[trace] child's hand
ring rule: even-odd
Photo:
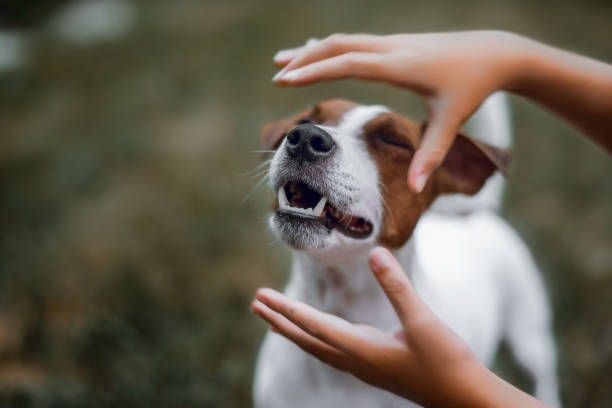
[[[361,35],[333,35],[321,41],[311,40],[303,47],[281,51],[274,57],[275,64],[285,67],[273,78],[276,83],[282,85],[302,85],[315,82],[352,78],[384,82],[415,91],[423,97],[426,102],[430,113],[429,122],[423,141],[412,162],[408,177],[409,184],[417,193],[422,190],[428,177],[442,162],[460,127],[480,105],[486,97],[497,90],[508,87],[518,61],[515,50],[524,50],[530,41],[513,34],[493,31],[475,31],[471,32],[424,34],[404,34],[385,36]]]

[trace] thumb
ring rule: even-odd
[[[412,317],[424,312],[429,314],[429,310],[420,298],[406,274],[398,262],[387,249],[380,247],[375,247],[370,253],[369,260],[370,266],[377,280],[391,303],[403,326],[407,328]]]
[[[449,111],[433,111],[424,133],[419,149],[416,152],[411,163],[408,174],[408,184],[414,192],[419,193],[422,191],[432,173],[441,165],[445,158],[463,121],[460,116]]]

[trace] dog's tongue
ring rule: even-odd
[[[358,217],[354,217],[344,214],[332,206],[327,204],[325,208],[325,213],[327,217],[331,219],[336,226],[349,231],[357,233],[363,233],[371,231],[371,226],[362,218]]]

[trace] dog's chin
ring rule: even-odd
[[[296,215],[282,211],[276,211],[270,218],[269,223],[271,229],[278,238],[293,249],[308,252],[313,251],[317,252],[322,251],[345,250],[351,247],[361,247],[364,245],[370,244],[373,239],[372,235],[361,237],[352,237],[313,217]]]
[[[300,250],[310,250],[323,249],[329,247],[329,242],[332,231],[317,220],[291,215],[281,212],[275,212],[270,219],[271,228],[278,238],[293,249]]]

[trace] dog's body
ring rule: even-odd
[[[536,396],[548,404],[558,406],[555,366],[555,349],[550,330],[549,308],[537,268],[522,241],[496,213],[503,185],[498,175],[481,188],[495,169],[483,161],[482,167],[472,168],[459,179],[453,178],[465,168],[452,161],[467,154],[472,160],[476,151],[472,145],[455,148],[447,160],[446,169],[428,183],[430,190],[418,196],[407,191],[404,168],[396,163],[408,162],[419,141],[417,128],[381,106],[360,106],[344,101],[329,101],[288,121],[275,124],[263,132],[264,143],[279,148],[272,161],[270,175],[273,187],[279,191],[277,210],[270,223],[272,228],[281,239],[295,248],[290,281],[285,291],[288,296],[354,322],[369,324],[384,330],[398,330],[400,324],[387,299],[372,275],[367,260],[369,249],[377,243],[392,248],[423,299],[435,313],[466,341],[481,362],[491,364],[501,340],[506,339],[518,361],[533,376]],[[304,407],[405,407],[413,404],[388,392],[372,387],[317,360],[277,334],[268,332],[260,353],[255,380],[255,405],[259,408]],[[500,113],[500,99],[489,103],[489,113],[482,118],[480,125]],[[456,192],[473,194],[479,190],[476,196],[457,195],[442,199],[427,211],[438,194]],[[500,152],[484,150],[487,161],[500,162]],[[488,140],[500,137],[500,129],[484,137]],[[288,135],[288,142],[281,138],[292,128],[300,130]],[[294,125],[304,122],[304,117],[315,124]],[[482,173],[477,182],[473,182],[472,175]]]

